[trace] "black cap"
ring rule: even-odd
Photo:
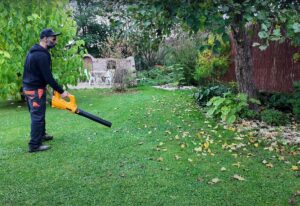
[[[62,33],[55,33],[52,29],[48,28],[43,30],[42,31],[40,34],[40,39],[45,38],[43,37],[57,36],[61,34]]]

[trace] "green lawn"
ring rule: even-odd
[[[123,93],[114,93],[110,90],[92,90],[70,91],[76,96],[79,108],[113,122],[112,128],[108,128],[72,113],[47,107],[47,131],[56,137],[49,144],[53,147],[49,151],[31,154],[26,151],[29,138],[29,114],[25,105],[18,103],[0,102],[0,205],[210,205],[289,205],[289,201],[300,187],[299,173],[290,169],[299,162],[299,156],[286,155],[267,151],[261,143],[248,144],[248,137],[226,129],[204,116],[194,103],[191,91],[179,91],[173,92],[143,87]],[[222,149],[222,146],[244,143],[241,149]],[[232,178],[236,174],[246,179],[242,181]],[[271,163],[273,167],[268,167],[264,161]],[[300,196],[293,198],[299,204]]]

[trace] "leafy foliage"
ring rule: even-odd
[[[231,92],[231,90],[230,88],[220,84],[221,85],[206,86],[200,87],[200,88],[194,95],[194,97],[199,105],[201,106],[205,106],[210,99],[214,97],[219,96],[219,97],[226,93]]]
[[[240,112],[244,109],[248,107],[248,98],[246,94],[240,93],[236,95],[229,92],[224,94],[224,97],[215,97],[211,98],[207,104],[208,108],[207,114],[210,116],[216,117],[218,118],[219,117],[228,124],[231,124],[235,122]]]
[[[261,115],[261,120],[267,123],[268,124],[278,126],[282,125],[286,125],[289,121],[289,117],[288,119],[287,115],[280,111],[273,109],[265,109],[265,110],[261,112],[260,117]]]
[[[164,65],[180,64],[183,66],[184,72],[184,78],[185,84],[192,85],[196,85],[199,83],[195,79],[194,75],[196,68],[196,64],[197,56],[199,51],[199,47],[204,44],[206,36],[204,33],[199,32],[191,35],[186,32],[182,31],[179,27],[173,32],[177,35],[174,37],[169,37],[166,41],[165,45],[171,50],[164,59]]]
[[[66,85],[69,84],[75,85],[80,77],[82,66],[81,54],[84,52],[79,50],[84,41],[74,41],[70,43],[74,38],[76,34],[76,23],[71,19],[72,12],[66,8],[68,1],[66,0],[61,1],[57,0],[51,1],[44,3],[38,0],[32,0],[29,7],[27,0],[21,0],[17,1],[0,1],[0,46],[0,97],[5,98],[10,97],[19,98],[22,81],[23,65],[26,53],[33,44],[39,42],[39,35],[42,29],[50,27],[57,31],[62,32],[57,47],[51,51],[53,58],[53,72],[56,79],[59,79],[60,84]]]
[[[174,64],[176,65],[164,66],[157,66],[152,69],[148,71],[142,71],[138,73],[138,77],[140,80],[139,84],[142,85],[160,85],[167,84],[171,83],[179,86],[184,80],[183,67],[179,64]]]
[[[197,64],[195,75],[195,78],[199,81],[207,80],[207,79],[211,80],[215,80],[221,77],[227,70],[229,66],[229,55],[230,49],[229,42],[225,43],[225,42],[220,35],[216,35],[210,34],[207,39],[207,43],[201,46],[201,49],[198,55]]]
[[[268,101],[268,105],[266,105],[270,108],[273,108],[279,110],[279,111],[288,112],[292,111],[292,106],[290,101],[291,97],[291,95],[283,93],[275,93],[270,97]]]
[[[142,21],[153,29],[155,27],[160,34],[170,34],[173,25],[181,24],[183,28],[196,32],[200,30],[205,31],[209,31],[223,35],[227,33],[229,27],[233,41],[240,50],[237,54],[236,60],[239,60],[239,64],[235,64],[239,72],[236,76],[240,91],[246,93],[252,97],[256,97],[256,90],[253,85],[255,85],[252,79],[247,77],[252,73],[251,54],[250,50],[252,45],[249,41],[251,33],[252,25],[259,25],[261,29],[259,36],[264,40],[279,40],[283,36],[291,39],[296,44],[298,44],[299,34],[299,8],[299,4],[296,0],[292,2],[268,0],[264,1],[257,0],[235,1],[225,1],[221,0],[209,1],[188,1],[188,2],[165,0],[167,1],[155,0],[148,1],[134,2],[133,17],[141,15],[138,14],[145,14]],[[281,30],[287,31],[287,34],[281,34]],[[266,48],[265,43],[262,48]],[[271,35],[267,34],[271,31]]]
[[[290,98],[290,103],[292,104],[293,112],[296,116],[299,121],[300,119],[300,82],[295,82],[294,85],[294,90],[292,96],[291,100]]]
[[[241,110],[239,117],[243,119],[248,119],[252,120],[259,119],[260,117],[260,113],[258,111],[250,109],[251,108],[243,108],[245,109]]]
[[[112,31],[110,26],[104,23],[97,20],[97,14],[101,13],[102,3],[97,1],[89,0],[76,0],[77,4],[77,8],[74,13],[75,13],[74,18],[78,25],[77,30],[77,36],[85,41],[85,48],[87,49],[88,53],[95,57],[99,57],[104,56],[105,46]]]

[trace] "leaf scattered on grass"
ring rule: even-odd
[[[238,167],[239,169],[241,166],[241,162],[238,162],[231,165]]]
[[[225,167],[221,167],[220,171],[221,170],[222,171],[226,171],[226,168]]]
[[[199,182],[203,182],[204,180],[204,178],[200,177],[198,177],[197,180]]]
[[[163,157],[160,157],[156,159],[158,160],[156,161],[160,162],[164,161]]]
[[[240,181],[244,181],[246,179],[241,176],[237,174],[236,174],[232,177],[235,179]]]
[[[165,133],[170,134],[172,133],[168,130],[166,130]]]
[[[178,160],[182,158],[178,155],[175,155],[175,159]]]
[[[292,165],[291,170],[294,171],[298,171],[299,169],[299,167],[294,165]]]
[[[217,183],[221,181],[219,178],[213,178],[212,180],[207,183],[211,185],[212,185]]]

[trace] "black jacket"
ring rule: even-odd
[[[50,54],[47,49],[44,48],[38,44],[35,44],[29,51],[26,57],[25,64],[24,63],[23,84],[23,88],[29,90],[27,89],[32,89],[45,88],[48,83],[52,88],[60,93],[63,93],[64,91],[61,86],[59,86],[53,77],[52,72],[52,67],[51,58]]]

